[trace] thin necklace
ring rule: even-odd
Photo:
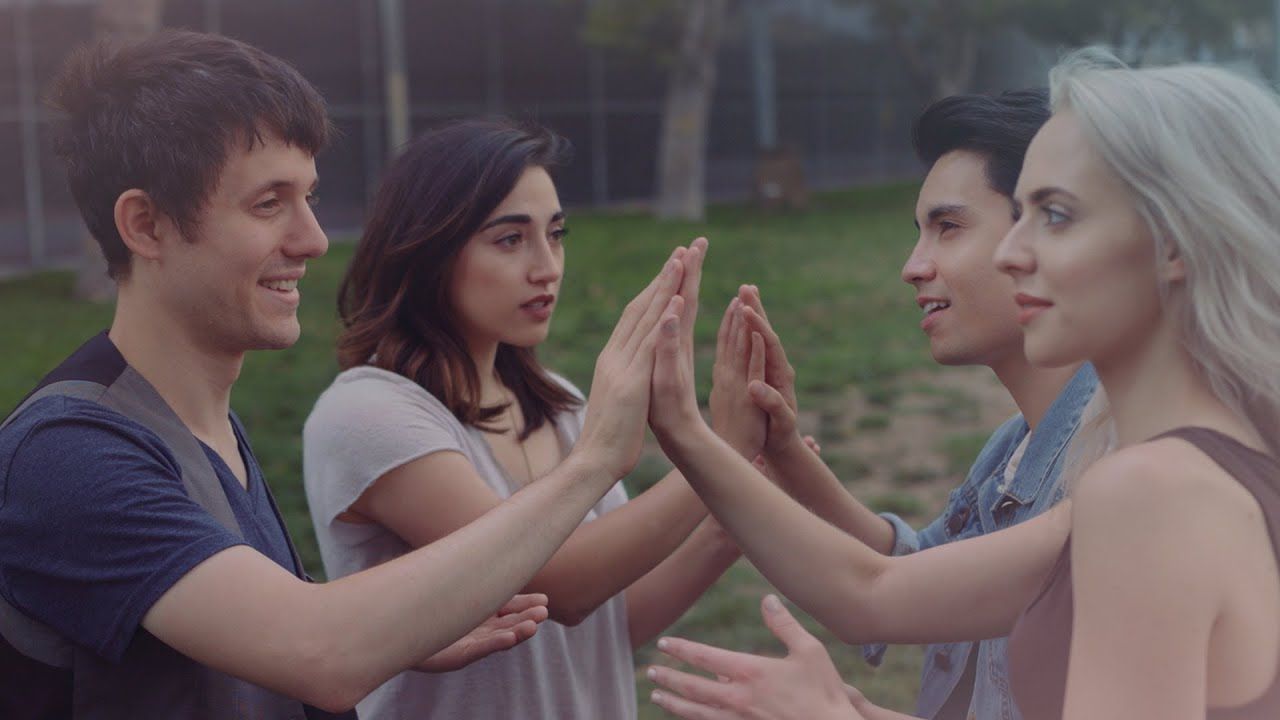
[[[517,429],[516,419],[513,408],[517,404],[513,395],[506,406],[507,413],[510,420],[512,436],[516,442],[521,454],[524,464],[527,476],[527,480],[522,480],[522,485],[526,485],[534,481],[534,476],[532,470],[530,461],[524,443],[520,438]]]

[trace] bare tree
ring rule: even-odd
[[[727,8],[727,0],[690,0],[687,5],[680,45],[670,68],[659,140],[655,211],[658,217],[699,220],[705,216],[706,132],[717,75],[716,59]]]

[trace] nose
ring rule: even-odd
[[[541,285],[547,285],[558,281],[561,277],[563,266],[563,252],[558,244],[554,244],[544,232],[536,241],[528,245],[531,256],[528,275],[530,282]]]
[[[326,233],[320,225],[310,204],[303,203],[285,249],[286,254],[292,257],[313,258],[324,255],[328,248],[328,241]]]
[[[908,258],[901,269],[901,277],[904,282],[914,285],[936,279],[936,267],[930,254],[927,241],[922,233]]]
[[[993,260],[998,271],[1012,276],[1031,273],[1035,270],[1035,258],[1027,232],[1024,228],[1025,217],[1015,222],[998,245],[993,256]]]

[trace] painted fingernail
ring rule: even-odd
[[[657,647],[661,650],[667,650],[670,645],[669,639],[664,637],[658,640]]]
[[[654,690],[651,694],[651,701],[655,703],[663,703],[666,699],[665,694],[658,690]]]
[[[646,677],[650,680],[656,680],[658,673],[656,669],[650,666],[646,673]]]

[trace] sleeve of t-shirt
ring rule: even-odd
[[[441,402],[411,380],[380,370],[362,368],[354,375],[340,378],[319,399],[304,427],[304,474],[308,499],[317,523],[329,524],[356,501],[379,477],[409,462],[439,451],[457,451],[466,455],[463,427]]]
[[[0,478],[0,593],[19,610],[110,661],[118,661],[154,602],[195,566],[220,551],[243,542],[186,495],[175,460],[157,436],[123,416],[93,403],[65,398],[48,398],[31,405],[4,433],[9,466]]]

